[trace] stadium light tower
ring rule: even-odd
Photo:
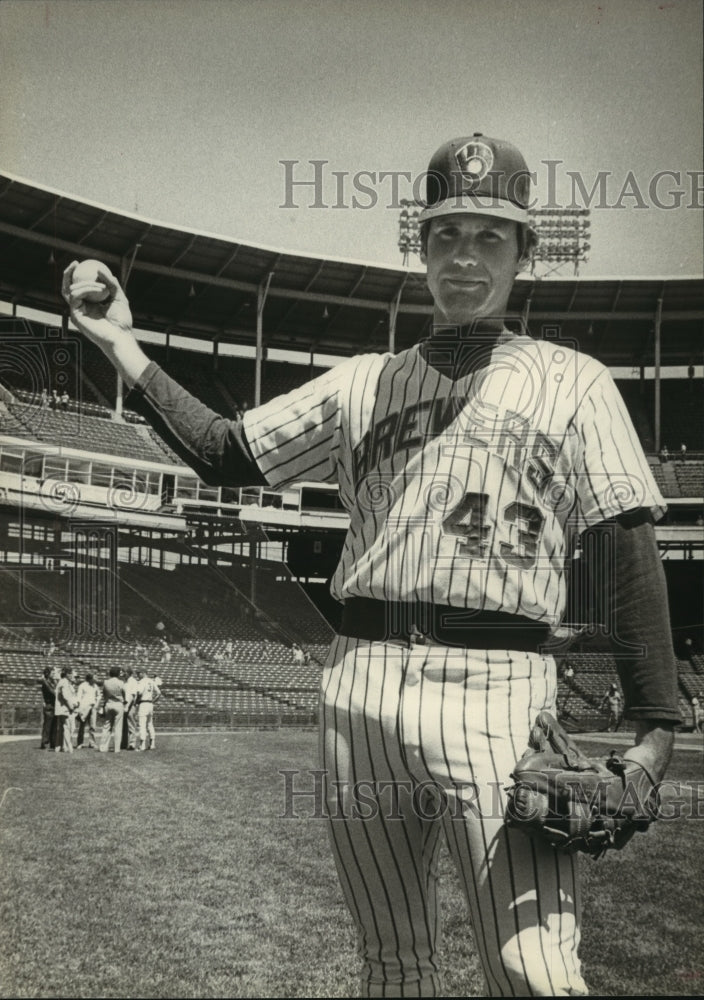
[[[403,267],[408,266],[410,254],[420,254],[420,230],[419,217],[422,206],[415,202],[401,198],[400,205],[398,246],[403,256]]]
[[[590,223],[589,218],[589,209],[538,209],[530,211],[531,226],[537,231],[538,243],[533,260],[531,273],[540,278],[556,273],[565,265],[572,265],[574,275],[578,275],[580,263],[588,261]],[[420,235],[419,216],[423,205],[402,198],[400,205],[398,247],[403,256],[403,266],[407,266],[411,254],[420,254]]]
[[[532,227],[536,230],[538,237],[538,244],[533,257],[532,273],[540,272],[536,276],[543,277],[559,271],[563,265],[571,263],[575,277],[579,272],[579,264],[588,260],[590,224],[589,219],[589,209],[539,209],[529,211]]]

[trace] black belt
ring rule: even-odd
[[[373,641],[402,641],[410,644],[437,644],[457,647],[527,651],[538,651],[550,638],[550,627],[523,617],[499,611],[485,611],[419,602],[415,603],[389,602],[365,598],[348,598],[344,604],[340,633],[346,636]]]

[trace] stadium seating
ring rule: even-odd
[[[29,441],[37,441],[98,454],[142,460],[164,464],[165,460],[163,450],[157,447],[146,430],[137,425],[107,420],[92,416],[19,402],[5,403],[5,412],[0,411],[0,433],[23,438]]]
[[[69,397],[65,405],[61,404],[58,409],[65,412],[78,413],[112,420],[114,411],[109,407],[95,403],[77,400]],[[18,402],[23,403],[35,408],[45,405],[40,394],[21,389],[15,388],[13,394]],[[52,408],[51,403],[48,408]]]
[[[700,676],[704,676],[704,655],[696,653],[692,655],[690,660],[688,661],[695,673],[699,674]]]
[[[41,702],[38,681],[46,663],[75,666],[81,676],[89,669],[104,679],[111,666],[148,665],[152,674],[162,678],[163,698],[158,709],[164,724],[284,724],[314,721],[317,711],[320,670],[328,645],[311,643],[308,648],[314,655],[308,665],[293,664],[289,648],[261,634],[261,621],[233,617],[228,607],[229,591],[220,605],[215,600],[214,587],[222,588],[221,576],[205,567],[183,567],[182,575],[139,567],[125,567],[121,594],[128,595],[120,607],[130,607],[130,614],[119,617],[121,630],[130,621],[129,639],[112,636],[75,637],[67,630],[54,631],[59,647],[49,658],[35,629],[4,627],[0,633],[0,707],[7,727],[7,709],[17,709],[12,724],[24,718],[38,724]],[[614,659],[606,652],[571,652],[567,658],[575,673],[569,681],[563,675],[564,657],[559,658],[558,709],[564,723],[574,730],[606,729],[607,714],[602,701],[610,683],[618,678]],[[704,690],[704,660],[699,654],[678,663],[682,716],[687,725],[690,699]],[[66,587],[59,573],[36,573],[32,594],[68,614]],[[196,633],[196,653],[172,642],[167,663],[155,626],[164,621],[166,631],[177,623],[182,631],[188,626],[213,632],[209,640]],[[12,572],[0,573],[0,603],[8,607],[7,591],[16,585]],[[207,608],[196,599],[187,620],[184,615],[185,593],[207,594]],[[163,604],[179,592],[182,596],[177,608]],[[183,581],[200,579],[197,591]],[[227,641],[233,643],[231,653],[226,653]],[[142,652],[137,651],[135,641],[141,642]],[[146,587],[143,596],[137,588]]]
[[[681,665],[678,676],[680,690],[689,702],[693,697],[697,697],[701,700],[703,699],[704,683],[702,676]]]
[[[77,625],[96,625],[90,608],[76,609],[72,604],[71,573],[37,569],[21,578],[18,568],[4,567],[0,572],[0,608],[6,609],[11,622],[52,613],[58,624],[46,631],[37,617],[37,626],[3,627],[0,633],[0,708],[15,708],[21,713],[41,709],[38,680],[46,663],[75,667],[81,676],[90,669],[98,679],[105,679],[111,667],[148,666],[153,676],[161,676],[163,696],[159,712],[175,723],[187,720],[229,724],[313,722],[316,715],[321,664],[327,649],[327,642],[309,642],[312,656],[309,666],[292,663],[291,639],[283,624],[251,605],[229,575],[208,566],[183,566],[171,572],[140,566],[122,566],[119,581],[119,627],[116,633],[77,634]],[[311,638],[329,638],[329,626],[320,625],[319,617],[295,583],[278,583],[274,597],[290,609],[300,608],[297,634],[304,635],[306,622],[311,624]],[[46,657],[48,631],[57,649],[50,657]],[[164,635],[169,639],[168,655],[161,641]]]
[[[692,460],[686,461],[678,461],[670,463],[673,467],[675,476],[677,480],[681,497],[704,498],[704,461]]]
[[[668,462],[661,463],[657,459],[650,461],[650,469],[655,481],[663,496],[667,498],[681,498],[681,493],[679,484],[672,470],[672,463]]]
[[[307,646],[311,643],[329,645],[334,631],[312,601],[306,598],[302,590],[288,582],[277,580],[276,575],[265,570],[258,573],[257,580],[257,604],[272,617],[282,623],[290,636]],[[232,578],[240,589],[245,591],[248,586],[247,573],[234,567],[232,571]]]

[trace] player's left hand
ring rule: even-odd
[[[516,783],[508,790],[507,825],[547,841],[552,847],[570,853],[583,852],[599,858],[606,850],[623,848],[637,831],[645,832],[658,815],[658,801],[654,778],[640,760],[637,746],[622,759],[613,752],[606,758],[588,758],[549,712],[540,712],[531,732],[528,749],[515,766],[511,776]]]

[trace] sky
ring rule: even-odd
[[[604,0],[599,4],[576,0],[100,0],[3,0],[0,13],[0,170],[110,207],[167,223],[285,250],[399,266],[397,197],[410,197],[434,150],[447,139],[479,132],[515,142],[536,174],[536,205],[584,203],[576,175],[591,198],[592,249],[580,272],[584,277],[702,276],[703,270],[702,1]],[[320,160],[318,189],[287,183],[315,178],[313,160]],[[385,170],[398,177],[396,199],[391,179],[378,176]]]

